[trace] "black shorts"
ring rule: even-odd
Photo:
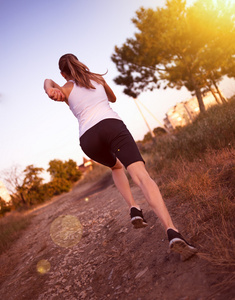
[[[126,126],[121,120],[115,119],[104,119],[85,132],[80,138],[80,145],[85,154],[91,159],[97,162],[112,168],[116,163],[116,159],[117,157],[126,168],[131,164],[138,161],[144,161],[132,136]]]

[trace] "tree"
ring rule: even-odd
[[[148,142],[153,141],[153,138],[150,132],[147,132],[144,136],[144,137],[142,141],[143,145],[144,144]]]
[[[160,127],[156,127],[156,129],[155,127],[153,131],[155,135],[156,136],[161,136],[167,134],[167,132],[164,128]]]
[[[51,181],[52,180],[55,178],[66,178],[67,176],[65,170],[63,161],[56,159],[49,161],[49,168],[46,170],[50,173],[51,177]]]
[[[16,206],[24,206],[27,204],[23,193],[23,189],[24,173],[22,168],[18,165],[13,165],[12,167],[2,172],[2,175],[6,184],[8,190],[12,196],[13,205]]]
[[[30,165],[25,168],[24,172],[25,176],[22,186],[18,188],[18,192],[19,192],[24,195],[23,196],[28,206],[29,205],[40,203],[44,201],[44,195],[42,187],[43,178],[40,175],[44,169],[42,168],[35,167],[32,165]]]
[[[234,27],[235,19],[234,14],[235,16],[235,4],[234,2],[232,6],[232,0],[229,8],[226,10],[223,16],[223,18],[227,20],[227,21],[222,23],[221,30],[224,37],[223,49],[225,47],[227,51],[223,53],[225,63],[221,66],[221,70],[222,74],[229,76],[227,77],[235,78],[235,31]],[[224,1],[220,1],[222,7],[224,5]],[[233,30],[230,29],[232,25],[229,24],[233,25]],[[229,19],[230,24],[227,23]]]
[[[55,195],[59,195],[65,192],[69,192],[71,188],[72,185],[71,182],[70,182],[64,178],[55,177],[52,181],[51,181],[43,185],[44,193],[46,197],[46,198],[50,198]]]
[[[189,9],[188,14],[190,20],[196,20],[193,22],[197,24],[201,23],[204,27],[200,29],[206,31],[210,34],[205,44],[201,51],[199,53],[198,58],[200,65],[200,72],[201,76],[206,83],[206,87],[204,91],[211,91],[217,102],[226,102],[226,98],[221,93],[218,87],[218,83],[222,80],[223,76],[229,74],[228,66],[234,65],[235,41],[235,25],[234,21],[235,5],[232,1],[224,1],[219,0],[215,1],[206,1],[198,0],[193,7]]]
[[[0,197],[0,217],[1,215],[4,216],[7,212],[11,211],[11,205],[8,204],[4,201],[5,200]]]
[[[64,165],[67,176],[67,180],[72,183],[77,181],[81,178],[82,174],[77,165],[76,162],[71,159],[67,160],[69,161],[65,161]]]
[[[23,170],[19,165],[13,165],[11,168],[3,170],[1,173],[1,174],[4,179],[4,181],[8,190],[11,194],[14,194],[16,192],[16,188],[21,185],[23,184],[24,175]]]
[[[69,160],[64,162],[56,159],[49,162],[49,168],[46,170],[50,173],[51,177],[51,182],[46,185],[46,187],[51,195],[52,192],[54,196],[70,190],[72,183],[76,182],[77,181],[81,178],[82,174],[77,165],[73,160],[69,159]]]
[[[231,57],[234,52],[223,44],[225,39],[228,44],[227,37],[233,37],[234,42],[234,15],[232,11],[228,12],[228,8],[233,7],[230,2],[225,3],[220,0],[214,3],[213,0],[204,1],[198,0],[195,5],[189,8],[186,7],[186,1],[180,0],[166,1],[166,6],[155,10],[140,8],[136,13],[136,17],[132,20],[139,31],[135,34],[134,38],[130,38],[119,48],[115,46],[115,52],[111,57],[121,75],[113,79],[116,83],[125,86],[124,93],[133,97],[137,97],[142,92],[148,89],[160,88],[163,84],[165,89],[167,87],[180,89],[184,85],[191,93],[196,95],[201,113],[205,111],[205,107],[203,101],[202,92],[218,82],[223,77],[222,67]],[[224,28],[227,28],[227,34],[223,34]],[[222,53],[226,53],[226,60],[223,56]]]
[[[75,182],[79,180],[82,175],[82,174],[77,165],[72,159],[68,159],[70,160],[64,162],[56,159],[49,162],[49,168],[46,170],[50,173],[52,180],[56,178],[63,178],[69,181],[70,182]]]
[[[39,168],[32,165],[27,166],[22,172],[18,166],[14,166],[9,170],[3,172],[9,191],[10,189],[12,200],[12,204],[14,208],[27,207],[40,203],[41,203],[55,195],[58,195],[64,192],[68,192],[71,187],[73,182],[79,180],[82,174],[77,165],[74,161],[70,159],[70,160],[63,162],[60,160],[52,160],[49,164],[48,170],[51,175],[51,181],[44,184],[41,174],[44,170],[43,168]],[[2,207],[4,203],[1,202],[0,204]]]

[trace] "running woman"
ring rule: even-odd
[[[148,203],[157,216],[160,220],[168,236],[170,249],[181,254],[182,260],[186,260],[192,256],[197,252],[196,248],[188,243],[182,236],[174,225],[160,193],[159,189],[146,170],[144,161],[131,134],[117,113],[113,111],[108,102],[116,102],[116,97],[112,90],[105,81],[102,75],[91,72],[88,67],[79,61],[75,55],[71,54],[64,54],[59,61],[59,67],[61,74],[67,82],[64,86],[60,86],[50,79],[46,79],[44,83],[44,89],[50,99],[57,101],[63,101],[67,103],[70,109],[78,120],[79,126],[79,131],[80,145],[85,154],[93,160],[99,163],[111,168],[114,182],[117,188],[129,206],[131,219],[134,228],[142,228],[147,226],[147,223],[143,216],[143,212],[135,201],[131,192],[130,186],[124,170],[124,166],[133,180],[141,189]]]

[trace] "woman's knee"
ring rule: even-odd
[[[147,171],[143,162],[136,162],[127,167],[127,169],[131,177],[135,184],[139,185],[144,184],[151,179]]]

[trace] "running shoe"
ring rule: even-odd
[[[187,242],[182,236],[180,233],[172,229],[168,229],[167,232],[169,242],[169,246],[170,250],[180,254],[181,256],[181,260],[184,261],[190,258],[197,253],[197,249],[192,245]]]
[[[136,207],[132,207],[130,210],[131,222],[133,225],[135,229],[142,228],[143,228],[149,225],[147,223],[143,216],[142,210],[137,209]]]

